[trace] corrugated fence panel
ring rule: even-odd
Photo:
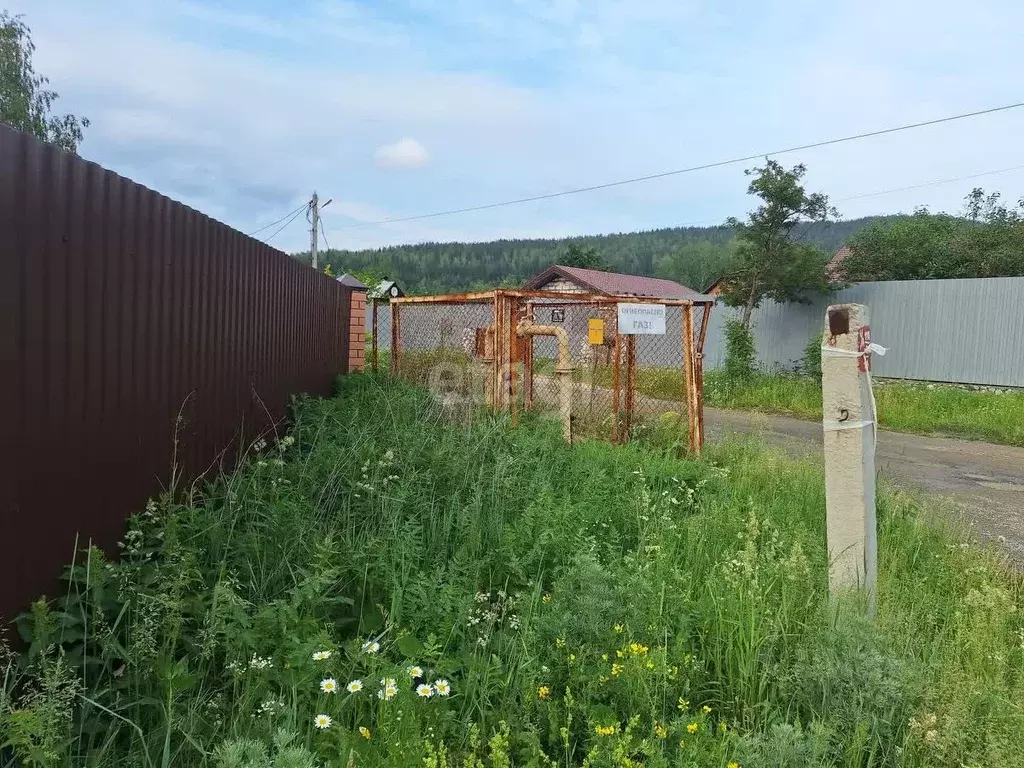
[[[4,426],[0,449],[0,625],[40,594],[54,595],[61,569],[88,540],[114,553],[127,517],[170,484],[173,461],[186,481],[212,468],[229,467],[240,446],[283,419],[291,393],[331,394],[336,375],[347,372],[350,290],[278,251],[110,171],[0,126],[0,418]]]
[[[807,342],[823,328],[825,310],[829,304],[855,302],[869,306],[873,339],[890,350],[888,354],[872,361],[876,374],[883,377],[1008,387],[1024,387],[1024,324],[1020,309],[1024,304],[1024,277],[975,279],[877,282],[857,284],[811,305],[766,303],[754,313],[755,336],[760,364],[767,369],[791,368],[801,360]],[[720,304],[714,309],[705,350],[706,368],[720,367],[724,360],[724,320],[739,313]]]

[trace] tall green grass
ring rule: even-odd
[[[133,520],[119,563],[88,551],[69,569],[67,594],[52,608],[40,603],[20,624],[30,649],[8,664],[0,704],[0,744],[23,765],[161,766],[464,765],[721,766],[1020,765],[1022,605],[1019,582],[994,556],[920,520],[917,500],[885,491],[880,500],[880,575],[877,622],[862,619],[858,597],[832,603],[827,596],[821,466],[740,442],[717,446],[698,462],[650,446],[563,445],[556,425],[538,419],[513,430],[504,420],[469,413],[458,423],[419,388],[369,376],[352,376],[337,399],[298,402],[292,432],[182,503],[159,500]],[[449,681],[450,696],[418,697],[415,686]],[[394,697],[376,695],[390,677],[396,681]],[[318,713],[332,717],[330,728],[315,728]],[[321,693],[325,679],[333,679],[342,691]],[[343,690],[354,679],[364,684],[355,694]]]

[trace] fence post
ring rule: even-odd
[[[629,442],[631,438],[631,432],[635,400],[635,334],[626,334],[626,371],[624,435],[623,442]]]
[[[393,302],[390,303],[391,317],[391,343],[390,368],[392,376],[398,376],[400,372],[400,356],[401,352],[400,347],[400,305]]]
[[[869,611],[873,616],[877,567],[877,541],[875,495],[875,411],[870,379],[870,329],[868,307],[856,304],[829,306],[826,315],[822,361],[823,415],[828,557],[830,562],[829,577],[830,592],[834,595],[846,590],[863,587],[867,590]]]
[[[699,415],[699,403],[697,379],[697,367],[693,319],[693,305],[688,303],[683,309],[683,353],[685,394],[688,416],[688,446],[691,453],[699,454],[703,443]]]
[[[621,346],[622,336],[618,331],[617,323],[613,359],[613,387],[612,400],[613,418],[613,443],[619,443],[621,439],[620,406],[621,374]]]
[[[378,337],[379,333],[378,312],[378,298],[372,298],[372,325],[373,327],[371,335],[371,369],[373,373],[377,373],[378,369]]]

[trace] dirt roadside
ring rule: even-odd
[[[878,443],[877,464],[879,471],[897,484],[947,497],[972,522],[979,539],[999,541],[1014,560],[1024,563],[1024,449],[979,442],[880,431]],[[709,441],[730,434],[755,434],[795,455],[821,452],[823,431],[820,423],[779,416],[708,408],[704,414]]]

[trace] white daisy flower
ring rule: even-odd
[[[443,678],[435,681],[434,684],[434,688],[437,694],[443,697],[445,697],[449,695],[451,691],[451,687],[448,680]]]
[[[385,688],[397,688],[397,683],[396,679],[392,678],[382,678],[380,681],[380,685]]]
[[[380,647],[379,643],[376,641],[368,641],[363,644],[361,649],[364,653],[373,654],[378,652]]]
[[[314,717],[314,725],[316,728],[321,730],[329,728],[332,724],[332,718],[325,714],[319,714]]]
[[[320,683],[320,689],[323,693],[332,694],[337,691],[337,681],[333,678],[325,678]]]
[[[312,655],[312,659],[315,661],[322,661],[328,659],[333,653],[329,650],[317,650]]]
[[[358,679],[353,680],[347,684],[346,688],[349,693],[356,693],[362,690],[364,686],[362,681]]]
[[[424,698],[429,698],[433,696],[434,692],[434,688],[430,685],[424,684],[420,684],[416,689],[417,695]]]
[[[407,671],[410,677],[415,678],[423,676],[423,670],[420,666],[413,665],[409,667],[408,666]]]
[[[382,700],[389,700],[395,697],[398,691],[397,687],[388,686],[379,690],[377,694],[378,698]]]

